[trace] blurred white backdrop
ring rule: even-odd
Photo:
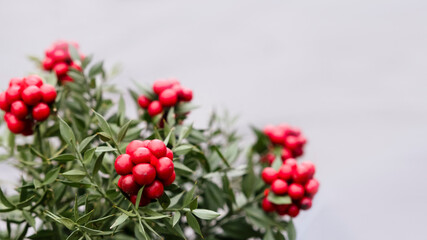
[[[241,115],[239,128],[249,142],[252,138],[247,125],[252,124],[261,127],[269,123],[287,122],[301,127],[309,139],[305,157],[317,164],[321,187],[312,209],[296,219],[299,240],[425,239],[424,229],[427,215],[427,145],[427,84],[426,80],[427,50],[427,2],[420,0],[383,0],[263,1],[247,0],[202,2],[194,0],[174,1],[114,1],[110,0],[86,1],[0,1],[0,89],[4,89],[11,77],[23,75],[34,70],[34,66],[25,57],[30,54],[41,56],[48,45],[56,39],[74,40],[79,42],[84,53],[94,53],[97,59],[105,59],[108,66],[118,63],[123,64],[123,72],[115,81],[124,90],[132,85],[131,79],[147,83],[162,77],[176,77],[195,92],[194,102],[203,107],[191,114],[190,120],[203,127],[212,108],[226,107],[231,113]],[[8,184],[18,174],[1,164],[1,185]],[[129,113],[135,115],[131,107]]]

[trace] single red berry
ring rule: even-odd
[[[299,136],[298,137],[298,141],[300,146],[302,146],[306,144],[307,142],[307,140],[305,136],[301,135]]]
[[[304,166],[308,169],[309,173],[309,177],[310,179],[313,178],[316,169],[314,163],[310,162],[311,161],[307,161],[300,164]]]
[[[151,153],[150,160],[150,164],[154,166],[155,168],[157,166],[159,161],[158,158],[157,158],[152,154]]]
[[[46,57],[43,61],[42,63],[43,69],[48,71],[52,70],[52,69],[54,65],[54,60],[52,58],[48,57]]]
[[[22,120],[26,118],[28,114],[28,108],[26,104],[21,100],[19,100],[12,103],[10,109],[11,113],[15,115],[17,118]]]
[[[43,79],[36,75],[31,75],[27,77],[26,77],[24,81],[24,85],[27,86],[34,86],[32,85],[39,87],[41,87],[43,84]]]
[[[15,85],[22,86],[20,87],[24,86],[24,78],[12,78],[9,83],[9,87]]]
[[[68,69],[68,67],[66,63],[60,62],[61,63],[57,63],[54,67],[54,70],[57,75],[59,76],[63,76],[67,73]]]
[[[163,141],[157,139],[153,139],[147,146],[151,153],[158,158],[164,157],[166,154],[166,146]]]
[[[301,184],[295,183],[291,183],[288,189],[288,195],[294,200],[299,200],[303,198],[304,196],[304,188]]]
[[[75,80],[71,78],[71,77],[67,75],[62,75],[64,76],[59,76],[59,81],[60,79],[61,84],[65,84],[67,82],[72,82]]]
[[[130,142],[126,148],[126,154],[131,155],[133,155],[134,151],[135,151],[139,148],[141,147],[145,147],[143,141],[139,140],[134,140]]]
[[[2,110],[7,112],[7,110],[8,112],[10,108],[10,104],[7,101],[6,96],[6,92],[2,92],[1,94],[0,92],[0,109],[2,109]]]
[[[150,199],[146,198],[142,195],[141,196],[139,206],[142,207],[148,205],[150,203]],[[130,197],[130,201],[135,205],[136,203],[137,195],[131,195]]]
[[[295,183],[299,183],[304,184],[309,180],[309,174],[310,174],[309,170],[306,166],[302,165],[297,165],[296,171],[293,172],[293,179]]]
[[[172,174],[167,180],[164,180],[163,182],[164,186],[168,186],[172,184],[175,180],[176,178],[176,174],[174,170]]]
[[[12,114],[9,115],[5,116],[5,117],[7,124],[8,127],[11,132],[17,134],[22,133],[25,128],[25,121],[20,120],[15,116]]]
[[[268,197],[270,190],[269,188],[268,188],[264,190],[264,196],[267,197]]]
[[[285,133],[282,129],[278,128],[275,128],[270,134],[270,139],[273,144],[283,145],[285,140]]]
[[[282,216],[288,213],[289,207],[290,209],[291,204],[282,204],[280,205],[276,205],[276,210],[278,214]]]
[[[32,113],[33,118],[37,121],[43,121],[47,119],[49,117],[50,113],[50,109],[48,105],[44,103],[39,103],[33,108]]]
[[[299,136],[301,134],[301,130],[299,128],[295,127],[289,127],[288,129],[289,135],[295,136]]]
[[[182,88],[182,95],[181,93],[182,98],[181,96],[182,101],[188,102],[191,101],[193,97],[193,93],[191,89],[186,88]]]
[[[135,182],[132,174],[128,174],[130,175],[123,176],[123,178],[121,182],[121,187],[122,191],[126,192],[127,193],[132,195],[133,194],[137,194],[140,188],[140,186]]]
[[[174,157],[173,153],[171,149],[167,148],[166,151],[166,157],[172,160],[173,162],[173,157]]]
[[[133,165],[132,161],[130,159],[130,155],[126,154],[122,154],[117,157],[115,161],[115,166],[116,172],[120,175],[126,175],[132,173]]]
[[[292,178],[293,172],[292,167],[289,165],[284,164],[284,165],[281,166],[278,172],[278,178],[283,179],[281,180],[287,181]]]
[[[162,157],[161,159],[160,157],[158,164],[154,167],[156,167],[157,177],[162,180],[168,180],[172,175],[174,170],[174,166],[173,161],[166,157]]]
[[[124,177],[125,176],[120,176],[120,177],[117,184],[119,188],[123,188],[121,186],[122,181]]]
[[[69,56],[68,55],[66,52],[66,51],[58,49],[53,52],[53,56],[52,57],[55,62],[63,62],[67,60]]]
[[[297,168],[297,161],[294,159],[292,158],[287,159],[284,163],[286,165],[290,166],[294,172]]]
[[[80,65],[75,62],[71,62],[73,63],[70,65],[70,67],[75,69],[79,71],[82,71],[82,69]]]
[[[162,106],[169,107],[174,106],[177,102],[178,98],[177,95],[175,91],[171,89],[165,89],[159,96],[159,102],[160,102]]]
[[[265,212],[271,212],[275,211],[275,205],[269,201],[268,200],[267,198],[264,198],[262,202],[262,207]]]
[[[173,83],[167,80],[166,80],[160,79],[162,80],[156,80],[153,84],[153,91],[158,95],[160,95],[163,91],[172,87],[173,85]]]
[[[163,108],[160,102],[156,100],[152,102],[151,102],[149,106],[148,105],[148,110],[147,110],[149,115],[152,117],[159,114],[163,111]]]
[[[285,140],[285,143],[286,147],[293,150],[299,148],[300,146],[299,142],[297,137],[293,136],[287,136]]]
[[[266,167],[262,172],[261,176],[265,183],[270,184],[275,180],[278,178],[278,172],[274,169],[270,167]]]
[[[169,88],[174,91],[175,91],[176,95],[177,93],[178,99],[181,99],[183,95],[182,86],[181,88],[180,84],[175,84],[171,87],[173,88]]]
[[[319,182],[315,179],[311,179],[305,184],[304,188],[306,192],[309,197],[314,197],[314,195],[318,192],[319,186]]]
[[[15,115],[11,114],[13,113],[7,112],[6,112],[3,118],[5,122],[8,122],[10,117]]]
[[[275,155],[271,153],[269,153],[267,154],[261,158],[261,162],[268,163],[270,165],[274,162],[275,158]]]
[[[156,199],[163,195],[164,190],[164,186],[163,185],[160,181],[156,180],[153,183],[145,187],[143,191],[144,196],[150,199]]]
[[[274,131],[276,127],[272,125],[268,125],[264,127],[263,132],[264,134],[270,138],[270,137]]]
[[[292,217],[294,218],[298,216],[299,215],[299,211],[300,211],[297,205],[293,204],[289,207],[288,212],[287,214]]]
[[[286,161],[288,159],[293,157],[292,154],[292,153],[289,149],[285,148],[283,148],[281,153],[281,157],[282,161]]]
[[[42,98],[43,102],[47,103],[51,103],[54,102],[57,96],[57,92],[54,86],[48,84],[44,84],[40,87],[41,95],[42,93]]]
[[[301,209],[306,210],[310,209],[312,206],[312,200],[308,197],[303,197],[305,198],[301,199],[300,204]]]
[[[18,85],[11,85],[6,91],[6,100],[8,104],[11,104],[16,101],[21,100],[21,96],[22,88]]]
[[[272,183],[271,188],[272,192],[273,191],[275,195],[281,195],[285,194],[288,190],[288,186],[287,182],[281,179],[277,179]]]
[[[151,100],[146,97],[147,96],[141,95],[138,99],[138,103],[140,106],[140,107],[145,109],[148,108],[149,104],[150,106]]]
[[[149,149],[144,147],[141,147],[137,149],[130,155],[131,157],[131,159],[134,164],[145,163],[149,163],[151,159],[151,155],[152,155]]]
[[[156,176],[156,172],[155,168],[151,165],[147,163],[142,163],[133,167],[132,173],[135,181],[140,185],[148,185],[152,183],[155,180]]]
[[[53,57],[53,54],[55,50],[55,48],[56,47],[53,46],[49,47],[49,48],[45,50],[45,56],[51,58]]]
[[[24,102],[28,105],[35,105],[41,101],[42,99],[42,94],[39,87],[35,86],[36,85],[31,85],[23,90],[22,95],[21,95]]]

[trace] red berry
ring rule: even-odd
[[[288,211],[288,215],[294,218],[298,216],[299,215],[299,211],[300,211],[297,205],[293,204],[289,207]]]
[[[276,210],[279,215],[283,215],[287,214],[289,209],[291,205],[292,204],[280,204],[282,205],[277,205],[276,208]]]
[[[7,101],[6,96],[6,92],[2,92],[1,94],[0,92],[0,109],[2,109],[2,110],[7,112],[7,110],[8,112],[10,108],[10,104]]]
[[[154,199],[158,198],[162,195],[164,191],[164,187],[162,183],[160,181],[156,180],[153,183],[145,187],[143,191],[144,196],[150,199]]]
[[[303,198],[304,196],[304,187],[301,185],[297,183],[291,183],[288,189],[288,195],[294,200],[298,200]]]
[[[294,159],[292,158],[287,159],[284,163],[286,165],[290,166],[292,169],[293,170],[295,171],[297,168],[297,161]]]
[[[269,136],[272,143],[275,144],[283,145],[285,140],[285,132],[282,130],[278,128],[275,128],[270,134],[270,136]]]
[[[141,147],[137,149],[130,155],[131,157],[131,159],[134,164],[145,163],[149,163],[151,159],[151,155],[152,155],[149,149],[144,147]]]
[[[167,180],[164,180],[163,182],[164,186],[168,186],[172,184],[175,180],[176,178],[176,174],[174,170],[172,174]]]
[[[157,158],[152,154],[151,153],[150,163],[151,165],[156,166],[157,166],[159,161],[158,158]]]
[[[181,99],[183,94],[182,89],[182,88],[179,84],[175,84],[171,87],[173,88],[169,88],[174,91],[175,91],[176,95],[177,93],[178,99]]]
[[[133,165],[129,155],[127,154],[122,154],[117,157],[115,161],[115,166],[116,172],[120,175],[126,175],[132,173]]]
[[[173,162],[173,153],[171,149],[167,148],[166,151],[166,157],[172,160]]]
[[[301,209],[306,210],[310,209],[312,206],[312,200],[310,198],[306,197],[305,197],[300,201],[300,205]]]
[[[311,161],[307,161],[300,164],[304,166],[308,169],[309,173],[309,177],[310,179],[313,178],[313,177],[315,173],[315,169],[316,171],[314,163],[310,162]]]
[[[181,96],[182,101],[188,102],[191,101],[193,97],[193,93],[191,89],[186,88],[182,88],[182,95],[181,93],[182,98]]]
[[[281,179],[286,181],[292,178],[293,171],[290,165],[287,165],[285,164],[281,166],[278,172],[278,177]]]
[[[75,69],[79,71],[82,71],[82,69],[80,65],[75,62],[73,62],[70,66],[70,67]]]
[[[142,207],[140,206],[145,206],[149,204],[150,203],[150,199],[145,198],[142,194],[141,196],[139,206]],[[137,195],[131,195],[130,197],[130,201],[135,205],[136,203]]]
[[[63,62],[67,60],[68,58],[68,54],[63,50],[58,50],[60,49],[53,51],[53,55],[52,57],[55,62]]]
[[[138,103],[140,106],[140,107],[145,109],[148,108],[149,104],[150,106],[151,100],[146,97],[147,96],[141,95],[138,99]]]
[[[178,98],[176,92],[171,89],[165,89],[159,96],[159,102],[160,102],[162,106],[169,107],[174,106],[177,102]]]
[[[272,184],[271,186],[271,190],[277,195],[281,195],[285,194],[288,190],[288,186],[286,182],[284,180],[280,179],[276,179]]]
[[[275,205],[269,201],[268,200],[267,198],[264,198],[262,202],[262,207],[265,212],[271,212],[275,211]]]
[[[62,75],[64,76],[59,76],[59,81],[60,79],[61,84],[63,84],[67,82],[72,82],[74,81],[71,77],[67,75]]]
[[[270,184],[275,180],[278,178],[278,172],[274,169],[270,167],[266,167],[262,172],[261,176],[265,183]]]
[[[268,197],[270,191],[271,190],[267,188],[267,189],[264,190],[264,196],[267,197]]]
[[[134,140],[130,142],[126,148],[126,154],[130,155],[134,155],[133,154],[138,148],[142,147],[146,147],[143,141],[139,140]]]
[[[292,153],[289,149],[283,148],[281,153],[281,157],[282,161],[286,161],[287,159],[292,158]]]
[[[21,100],[19,100],[12,103],[10,109],[11,113],[15,115],[18,119],[25,119],[28,114],[28,108],[26,104]]]
[[[21,120],[20,120],[15,116],[12,114],[9,115],[5,116],[5,117],[7,124],[8,127],[11,132],[17,134],[22,133],[25,128],[25,122]]]
[[[25,86],[34,86],[32,85],[39,87],[41,87],[43,84],[43,79],[36,75],[31,75],[27,77],[26,77],[24,81]]]
[[[271,153],[268,153],[268,154],[264,156],[261,158],[261,162],[264,162],[269,164],[270,165],[274,162],[275,158],[275,155]]]
[[[297,137],[293,136],[288,136],[287,138],[286,136],[285,143],[286,147],[293,150],[298,148],[300,145]]]
[[[275,130],[275,126],[271,125],[268,125],[264,127],[263,132],[264,134],[270,138],[270,137],[274,131]]]
[[[174,166],[173,161],[166,157],[162,157],[161,159],[160,157],[158,164],[156,165],[157,177],[162,180],[168,180],[172,175],[174,170]]]
[[[163,141],[157,139],[153,139],[147,146],[151,153],[158,158],[164,157],[166,154],[166,146]]]
[[[123,188],[121,186],[122,181],[124,177],[125,176],[120,176],[120,177],[117,184],[119,188]]]
[[[42,94],[39,87],[32,85],[23,90],[22,95],[21,95],[24,102],[28,105],[35,105],[41,101],[42,99]]]
[[[309,170],[306,166],[302,165],[298,165],[296,171],[293,172],[293,178],[294,182],[303,184],[307,182],[309,179]]]
[[[55,72],[58,76],[62,76],[66,74],[68,70],[68,67],[66,63],[60,62],[62,63],[59,63],[54,66],[54,70]]]
[[[21,100],[21,90],[22,90],[20,86],[18,85],[11,85],[6,91],[6,100],[8,104],[12,104],[14,102],[18,100]]]
[[[142,141],[141,147],[143,147],[148,148],[148,144],[152,141],[150,140],[146,140]]]
[[[29,136],[33,134],[33,121],[31,120],[26,120],[25,122],[25,126],[23,132],[22,130],[22,135],[27,136]]]
[[[9,83],[9,87],[15,85],[21,86],[21,88],[24,84],[24,79],[22,78],[12,78]]]
[[[43,61],[42,63],[43,69],[48,71],[52,70],[52,69],[54,65],[54,60],[52,58],[46,57]]]
[[[156,176],[156,172],[155,168],[151,165],[147,163],[142,163],[133,167],[132,173],[135,181],[140,185],[146,185],[150,184],[155,180]]]
[[[40,89],[42,96],[42,98],[43,102],[48,103],[54,102],[57,96],[57,92],[54,86],[47,84],[45,84],[41,86]]]
[[[44,103],[39,103],[33,108],[32,113],[33,118],[37,121],[43,121],[47,119],[49,117],[50,113],[50,109],[48,105]]]
[[[319,186],[319,182],[315,179],[311,179],[305,184],[304,188],[308,196],[312,197],[318,192]]]
[[[122,191],[126,192],[127,193],[132,195],[133,194],[137,194],[140,188],[140,186],[135,182],[132,174],[128,174],[130,175],[123,176],[121,183],[121,187]]]
[[[148,114],[152,117],[159,114],[163,111],[163,108],[160,102],[156,100],[156,101],[151,102],[149,106],[148,107]]]
[[[163,91],[172,87],[173,85],[173,83],[167,80],[158,80],[153,83],[153,91],[158,95],[160,95]]]

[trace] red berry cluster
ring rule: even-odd
[[[263,131],[265,135],[267,135],[271,142],[273,146],[281,146],[282,150],[281,157],[283,161],[290,158],[296,158],[303,155],[303,148],[307,141],[304,135],[302,135],[301,130],[297,128],[290,126],[286,124],[281,124],[277,126],[270,125],[266,126]],[[261,160],[270,164],[275,160],[274,154],[268,152]]]
[[[83,71],[80,65],[72,60],[69,51],[69,44],[73,45],[78,51],[79,46],[76,42],[57,41],[50,46],[45,52],[45,57],[42,62],[42,66],[44,70],[51,71],[55,72],[60,82],[61,83],[73,81],[71,77],[67,75],[69,68],[73,68],[79,71]],[[80,53],[80,58],[84,60],[84,55]]]
[[[278,171],[270,167],[265,168],[262,172],[261,176],[265,183],[271,185],[270,189],[266,189],[264,193],[265,197],[262,202],[262,208],[267,212],[271,212],[275,211],[281,215],[288,215],[295,218],[299,213],[300,209],[307,210],[311,208],[313,198],[317,192],[319,187],[319,182],[315,179],[313,177],[315,173],[315,165],[309,161],[298,164],[295,159],[290,158],[284,162]],[[278,196],[288,195],[292,200],[291,204],[276,205],[268,200],[268,196],[271,192]]]
[[[147,110],[148,114],[152,117],[157,115],[163,112],[164,108],[167,108],[175,106],[180,102],[189,102],[193,99],[193,94],[192,90],[181,86],[180,82],[175,79],[168,79],[164,80],[158,80],[153,83],[153,90],[156,96],[155,99],[150,99],[148,96],[142,95],[138,98],[138,102],[141,107]]]
[[[144,186],[143,193],[140,200],[140,206],[144,206],[151,202],[151,200],[159,198],[164,193],[164,186],[169,186],[174,182],[176,175],[174,170],[173,157],[173,152],[160,140],[155,139],[153,140],[147,140],[143,141],[137,140],[132,141],[126,148],[126,154],[123,154],[117,157],[115,161],[115,167],[116,171],[121,177],[119,178],[118,185],[123,192],[127,194],[133,204],[136,203],[137,194],[141,187]]]
[[[50,115],[50,105],[55,101],[57,94],[55,87],[51,85],[43,83],[42,79],[38,76],[34,75],[23,78],[12,78],[9,83],[9,88],[4,92],[0,93],[0,109],[6,112],[4,118],[10,131],[16,134],[22,134],[26,136],[31,135],[33,132],[34,121],[45,121]]]

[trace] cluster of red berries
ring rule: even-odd
[[[10,131],[16,134],[22,134],[26,136],[33,134],[33,126],[35,121],[45,121],[50,115],[50,105],[55,101],[57,94],[55,87],[51,85],[43,83],[43,80],[38,76],[32,75],[24,78],[13,78],[10,80],[8,89],[4,92],[0,93],[0,109],[6,112],[4,118]]]
[[[315,165],[309,161],[298,164],[295,159],[291,158],[285,161],[278,171],[270,167],[265,168],[261,174],[263,181],[272,186],[264,192],[265,197],[262,202],[262,208],[267,212],[272,212],[276,211],[279,215],[288,215],[292,217],[296,217],[299,214],[300,210],[307,210],[311,208],[313,198],[318,191],[319,186],[319,182],[315,179],[313,177],[315,173]],[[271,192],[278,196],[288,195],[292,200],[292,204],[286,204],[276,205],[268,200],[268,196]]]
[[[303,148],[307,141],[304,135],[302,135],[301,130],[297,128],[290,126],[286,124],[281,124],[277,126],[270,125],[266,126],[263,131],[265,135],[269,138],[273,146],[281,146],[282,148],[281,157],[283,161],[290,158],[296,158],[303,155]],[[268,152],[262,159],[263,162],[267,162],[271,165],[275,158],[274,154]]]
[[[127,194],[132,203],[136,204],[137,192],[144,186],[143,193],[140,200],[140,206],[144,206],[150,203],[151,200],[159,198],[164,193],[164,186],[169,186],[175,181],[176,175],[174,170],[173,157],[173,152],[160,140],[155,139],[153,140],[147,140],[143,141],[137,140],[132,141],[126,148],[126,154],[123,154],[117,157],[115,161],[115,170],[121,176],[118,181],[118,186],[123,192]]]
[[[181,102],[189,102],[193,99],[193,94],[192,90],[181,86],[180,82],[175,79],[168,79],[164,80],[158,80],[153,83],[153,90],[156,96],[155,99],[150,99],[148,96],[142,95],[138,98],[138,102],[141,107],[147,110],[148,114],[152,117],[157,115],[163,112],[164,108],[167,108],[175,106]]]
[[[82,70],[81,66],[76,62],[72,60],[70,55],[69,48],[70,44],[78,50],[79,46],[76,42],[57,41],[50,46],[45,52],[45,57],[42,62],[42,66],[44,70],[50,71],[54,71],[59,79],[60,83],[63,83],[73,81],[71,77],[67,75],[69,68],[73,68],[79,71],[83,71]],[[80,53],[80,59],[83,60],[85,56]]]

